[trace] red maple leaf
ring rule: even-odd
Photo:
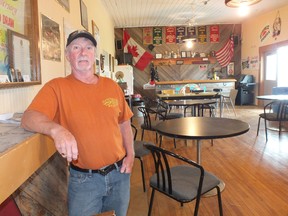
[[[139,54],[137,51],[137,46],[132,46],[128,45],[128,52],[131,53],[133,57],[137,57]]]

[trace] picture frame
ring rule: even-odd
[[[100,47],[100,32],[98,27],[94,21],[94,20],[91,21],[92,25],[92,33],[97,43],[96,52],[96,58],[99,59],[100,59],[100,52],[101,54]]]
[[[182,60],[177,60],[176,63],[176,65],[183,65],[184,63],[184,61]]]
[[[191,56],[191,51],[187,51],[186,53],[186,57],[189,58],[191,58],[192,54]]]
[[[88,16],[87,7],[84,2],[83,0],[80,0],[80,10],[81,20],[81,24],[87,31],[89,30],[88,23]]]
[[[9,56],[11,56],[9,59],[9,65],[10,69],[8,75],[11,82],[24,82],[23,77],[24,74],[26,78],[28,75],[31,81],[31,74],[32,70],[31,63],[31,43],[28,37],[17,32],[11,30],[7,30],[8,40],[8,44]],[[22,57],[25,56],[25,58]]]
[[[66,11],[70,12],[70,0],[56,0]]]
[[[181,51],[181,58],[186,58],[187,56],[186,51]]]
[[[230,76],[234,76],[235,66],[234,62],[230,62],[227,66],[227,75]]]
[[[54,21],[46,16],[42,14],[41,13],[42,27],[42,48],[43,58],[47,60],[49,60],[61,62],[61,55],[60,36],[60,28],[59,24]]]
[[[161,53],[157,53],[156,55],[155,53],[155,58],[157,59],[161,59],[162,58],[162,54]]]

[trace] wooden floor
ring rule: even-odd
[[[251,128],[246,134],[237,137],[215,140],[213,147],[208,140],[202,142],[202,164],[205,169],[215,174],[225,182],[225,188],[222,192],[222,198],[224,215],[229,216],[288,216],[288,133],[284,132],[279,139],[277,131],[268,131],[268,142],[265,141],[264,122],[261,125],[259,136],[256,136],[258,115],[263,109],[253,106],[238,106],[236,118],[232,112],[224,111],[224,117],[240,119],[249,123]],[[139,162],[136,158],[131,180],[131,199],[127,216],[138,216],[147,215],[149,202],[151,191],[149,187],[149,176],[151,176],[153,171],[152,162],[152,157],[148,156],[144,160],[146,172],[146,178],[147,192],[143,193]],[[179,203],[157,192],[156,191],[154,200],[153,213],[154,216],[187,216],[193,215],[195,201],[181,207]],[[196,147],[193,143],[187,147],[183,140],[178,140],[176,150],[173,146],[173,139],[165,138],[162,146],[191,159],[196,161]],[[200,204],[199,215],[204,216],[208,216],[219,215],[216,196],[210,197],[202,197]],[[155,133],[145,133],[145,140],[150,141],[155,141]],[[133,123],[137,125],[143,120],[140,116],[133,119]]]

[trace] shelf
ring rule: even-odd
[[[177,65],[181,65],[198,64],[213,64],[217,62],[217,59],[214,57],[209,57],[201,58],[203,57],[198,57],[196,58],[180,58],[158,59],[154,59],[152,60],[155,66],[162,66]]]

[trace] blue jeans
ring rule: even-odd
[[[130,174],[124,174],[120,173],[120,168],[113,170],[105,176],[97,173],[85,173],[70,169],[70,173],[68,189],[68,204],[69,216],[88,216],[96,214],[107,211],[114,210],[117,216],[126,216],[128,208],[130,197]]]

